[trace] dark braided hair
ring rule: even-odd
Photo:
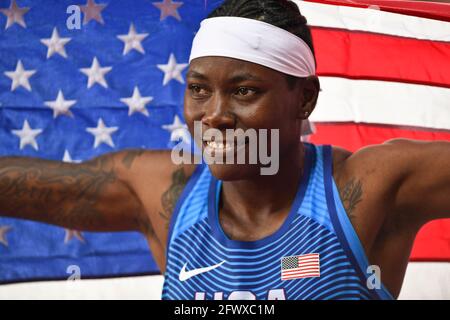
[[[310,48],[315,59],[314,49],[310,30],[307,24],[307,20],[300,12],[298,7],[294,2],[286,0],[225,0],[223,3],[209,14],[208,18],[227,16],[239,17],[252,19],[268,23],[275,26],[283,29],[295,35],[303,40]],[[293,88],[298,78],[290,75],[286,75],[289,87]]]

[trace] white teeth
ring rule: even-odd
[[[225,143],[225,144],[220,142],[212,141],[207,141],[206,143],[208,147],[216,149],[218,149],[222,150],[231,148],[231,143]]]

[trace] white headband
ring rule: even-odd
[[[311,75],[315,75],[315,64],[313,55],[308,45],[300,38],[285,30],[267,23],[248,18],[234,17],[217,17],[205,19],[201,22],[201,26],[194,39],[189,62],[198,57],[213,56],[220,56],[234,58],[259,64],[271,68],[280,72],[298,77],[306,77]]]

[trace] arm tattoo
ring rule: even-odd
[[[344,187],[340,195],[346,211],[352,221],[355,217],[353,212],[357,204],[362,201],[362,195],[363,193],[362,188],[362,184],[360,180],[355,180],[353,177]]]
[[[155,236],[155,232],[149,218],[146,214],[140,214],[139,216],[135,218],[135,223],[140,231],[145,235],[149,237],[151,237]]]
[[[134,150],[126,152],[124,157],[122,160],[122,164],[128,169],[130,169],[133,164],[133,163],[136,158],[141,156],[145,151],[146,150]]]
[[[172,183],[168,190],[164,192],[161,198],[162,207],[164,212],[159,212],[159,215],[165,220],[166,224],[166,228],[168,229],[171,217],[175,207],[176,203],[180,196],[188,180],[184,172],[183,168],[180,168],[172,174]]]
[[[0,212],[9,216],[41,221],[77,229],[83,228],[88,229],[104,226],[105,218],[100,209],[98,203],[105,189],[117,180],[112,168],[112,159],[105,157],[101,157],[92,161],[79,165],[29,158],[6,158],[0,159]]]

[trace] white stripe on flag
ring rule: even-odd
[[[343,6],[338,6],[293,0],[299,7],[301,12],[307,19],[308,25],[313,26],[365,31],[407,37],[421,39],[444,41],[450,41],[450,23],[446,22],[377,10],[373,9],[359,8]]]
[[[367,80],[355,80],[333,77],[320,77],[322,91],[319,96],[317,105],[310,118],[314,122],[344,122],[371,123],[419,127],[438,129],[450,129],[450,89],[430,86],[404,83]]]

